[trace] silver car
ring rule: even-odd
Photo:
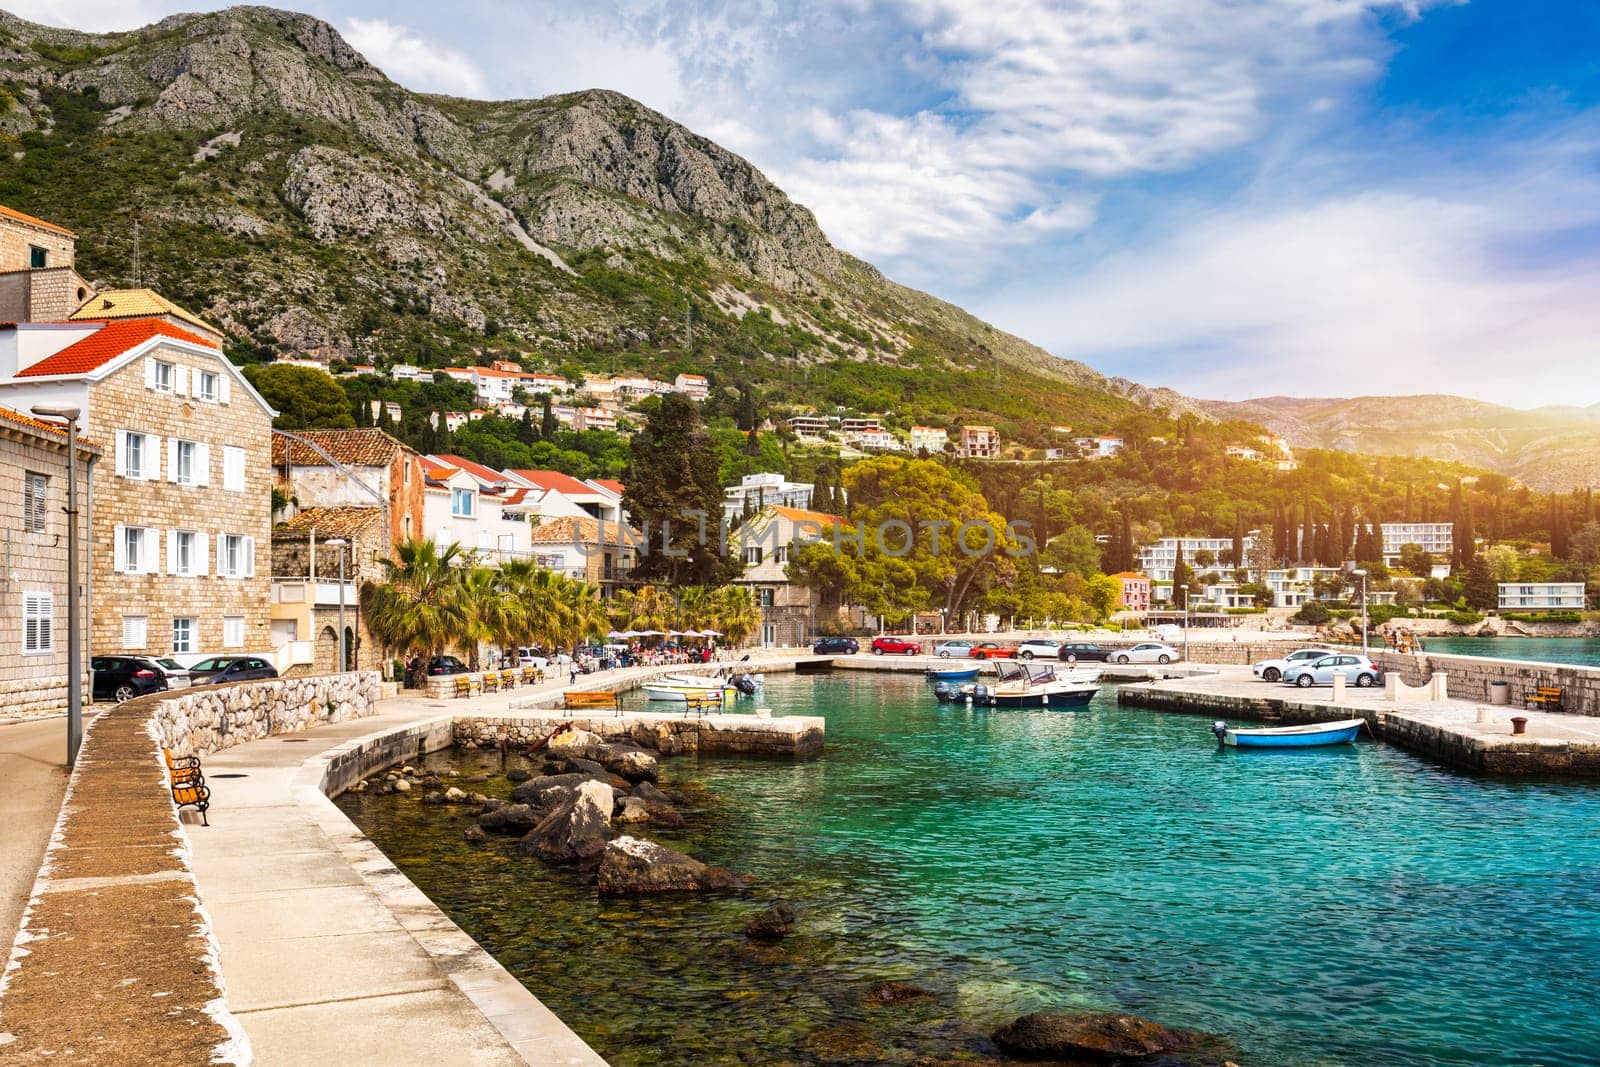
[[[1383,677],[1382,668],[1365,655],[1346,654],[1324,656],[1307,664],[1292,667],[1284,672],[1283,683],[1303,688],[1319,685],[1332,685],[1335,674],[1342,674],[1347,682],[1363,688],[1379,684]]]
[[[966,640],[944,641],[934,646],[934,654],[941,658],[965,658],[970,657],[974,642]]]
[[[1276,682],[1281,680],[1285,671],[1290,668],[1318,660],[1328,656],[1337,654],[1337,650],[1329,648],[1308,648],[1295,651],[1286,656],[1262,661],[1252,665],[1252,672],[1254,676],[1268,682]]]
[[[1142,642],[1127,649],[1116,652],[1110,657],[1112,662],[1120,664],[1137,663],[1146,663],[1168,664],[1182,659],[1182,653],[1172,646],[1159,642]]]

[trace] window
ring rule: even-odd
[[[168,548],[169,554],[168,569],[171,574],[182,576],[192,576],[196,574],[197,558],[197,535],[192,531],[173,531],[169,536]]]
[[[173,455],[171,465],[171,476],[173,481],[182,485],[196,485],[196,460],[197,446],[193,441],[173,440],[172,445]]]
[[[254,538],[231,534],[224,534],[218,536],[218,549],[217,572],[218,576],[237,578],[250,577],[254,575]]]
[[[775,600],[775,591],[770,588],[761,588],[758,592],[758,602],[760,607],[770,607],[774,606]]]
[[[29,245],[30,269],[45,269],[48,265],[48,250],[39,246]]]
[[[122,644],[126,650],[145,649],[147,643],[148,625],[148,617],[143,615],[127,615],[122,617]]]
[[[224,490],[241,493],[245,488],[245,454],[242,448],[231,446],[225,446],[223,451],[224,461]]]
[[[789,559],[790,546],[779,546],[774,551],[774,560],[778,563],[787,563]]]
[[[175,387],[176,371],[175,365],[167,361],[155,360],[153,367],[153,388],[160,392],[173,392]]]
[[[743,556],[744,562],[748,565],[752,565],[761,564],[763,557],[763,549],[758,546],[744,548]]]
[[[23,503],[23,527],[26,532],[44,533],[46,524],[46,497],[48,481],[46,475],[30,471],[25,473]]]
[[[147,435],[141,433],[121,432],[123,446],[121,459],[117,473],[129,478],[138,479],[146,477],[145,467],[149,445]]]
[[[121,573],[132,574],[157,573],[159,566],[156,556],[159,546],[159,535],[157,531],[142,527],[120,526],[114,529],[114,570]]]
[[[48,592],[23,593],[24,634],[23,649],[24,654],[43,654],[53,651],[53,594]]]
[[[475,494],[471,489],[452,489],[452,515],[456,517],[465,517],[469,518],[474,516],[475,500]]]
[[[206,371],[198,371],[195,395],[203,401],[216,402],[220,396],[220,389],[219,376],[216,372]]]
[[[191,617],[174,617],[172,627],[172,652],[176,654],[193,653],[195,649],[196,634],[197,628],[195,619]]]
[[[242,647],[244,643],[244,616],[223,616],[223,646],[227,648],[235,648]]]

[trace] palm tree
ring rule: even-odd
[[[729,585],[716,590],[712,596],[714,628],[721,631],[727,644],[736,647],[745,644],[762,623],[763,615],[752,589],[746,586]]]
[[[712,591],[705,586],[686,586],[677,591],[677,609],[675,615],[675,627],[686,630],[692,629],[699,630],[713,625],[714,605]]]
[[[466,621],[469,658],[474,669],[478,666],[477,649],[483,644],[505,645],[514,641],[524,628],[522,603],[500,568],[479,565],[463,569],[456,593],[461,599],[461,611]]]
[[[432,540],[412,539],[395,545],[395,559],[381,559],[385,579],[367,584],[361,590],[361,607],[368,631],[387,650],[406,658],[415,652],[432,656],[468,641],[470,628],[460,592],[463,571],[461,546],[452,544],[441,550]]]
[[[671,596],[658,586],[645,585],[633,590],[627,602],[629,611],[628,628],[639,630],[667,630],[673,626],[677,612]]]

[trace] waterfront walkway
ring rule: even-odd
[[[66,717],[55,717],[0,725],[0,823],[0,950],[9,949],[40,867],[66,789]]]
[[[1536,711],[1457,698],[1430,700],[1413,691],[1391,702],[1382,688],[1346,688],[1337,703],[1330,687],[1303,689],[1258,680],[1245,668],[1217,667],[1211,674],[1120,687],[1117,698],[1124,705],[1202,715],[1217,719],[1237,718],[1283,725],[1357,718],[1366,720],[1376,736],[1459,769],[1485,773],[1600,775],[1600,717]],[[1526,734],[1512,735],[1512,716],[1527,718]],[[1486,709],[1489,721],[1479,721]]]

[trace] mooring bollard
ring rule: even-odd
[[[1525,735],[1528,718],[1521,716],[1513,716],[1510,720],[1512,727],[1512,735]]]
[[[1481,724],[1491,724],[1494,720],[1493,708],[1482,706],[1477,707],[1477,722]]]

